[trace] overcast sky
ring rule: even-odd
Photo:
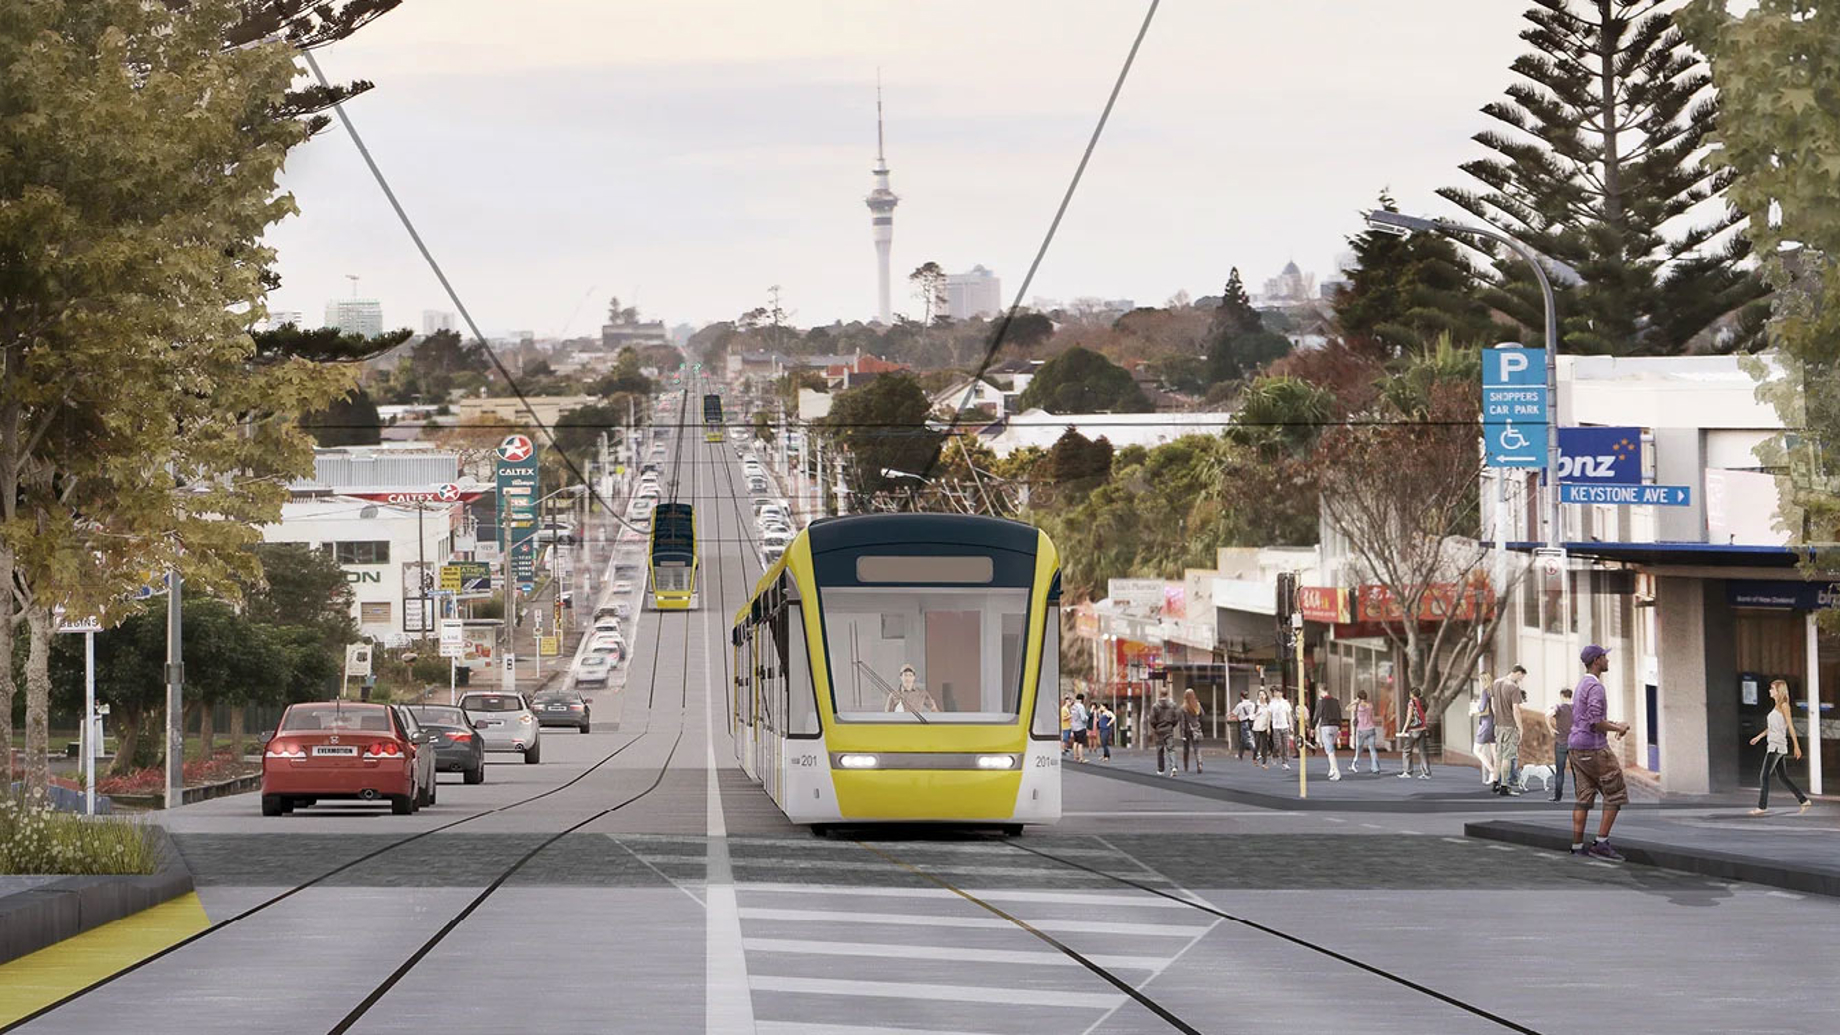
[[[881,68],[896,211],[893,253],[896,311],[918,312],[904,275],[930,259],[957,273],[981,262],[1001,275],[1006,298],[1018,289],[1145,11],[1138,0],[534,0],[411,0],[349,40],[317,53],[329,77],[377,82],[348,109],[392,185],[486,333],[592,334],[612,293],[671,323],[722,320],[762,303],[774,283],[800,325],[874,315],[874,260],[865,205],[874,153],[874,80]],[[1213,294],[1235,264],[1255,290],[1289,259],[1325,279],[1378,191],[1389,186],[1406,210],[1455,215],[1432,191],[1465,182],[1456,166],[1483,153],[1469,138],[1490,123],[1477,109],[1502,95],[1522,24],[1517,0],[1164,0],[1096,154],[1029,295],[1066,299],[1089,294],[1159,305],[1177,290]],[[269,304],[319,323],[327,299],[357,290],[382,301],[386,326],[420,326],[423,308],[452,309],[337,126],[294,152],[284,181],[302,210],[271,233],[284,282]]]

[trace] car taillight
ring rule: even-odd
[[[473,735],[470,731],[456,730],[445,734],[450,741],[457,742],[463,742],[472,739]]]
[[[583,705],[579,704],[570,704],[570,710],[579,711],[583,710]]]
[[[266,757],[279,758],[307,758],[307,751],[303,746],[295,742],[275,740],[271,740],[265,750]]]
[[[522,724],[530,724],[532,720],[531,716],[527,713],[519,715],[519,722]]]
[[[378,757],[393,756],[402,756],[402,750],[398,743],[392,740],[372,742],[367,749],[367,755]]]

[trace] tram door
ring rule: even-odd
[[[734,691],[732,696],[734,716],[733,727],[733,743],[737,761],[748,776],[759,778],[753,763],[754,710],[753,697],[755,684],[754,649],[755,639],[752,626],[744,625],[738,632],[733,648]]]

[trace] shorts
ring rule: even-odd
[[[1575,809],[1588,810],[1601,792],[1605,807],[1619,807],[1629,802],[1623,770],[1615,756],[1609,749],[1571,749],[1568,754],[1568,764],[1575,781]]]
[[[1085,746],[1089,744],[1088,730],[1071,730],[1072,743],[1081,746]]]

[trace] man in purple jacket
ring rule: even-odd
[[[1628,800],[1623,771],[1614,751],[1608,745],[1606,733],[1627,734],[1628,725],[1607,719],[1605,688],[1599,677],[1608,669],[1608,650],[1594,643],[1582,649],[1580,657],[1586,671],[1574,690],[1568,746],[1568,764],[1574,778],[1576,796],[1573,817],[1572,855],[1615,861],[1624,860],[1607,839],[1620,809]],[[1588,849],[1584,843],[1584,831],[1589,808],[1601,792],[1604,805],[1597,835]]]

